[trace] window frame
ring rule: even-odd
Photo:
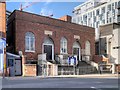
[[[35,52],[35,37],[34,33],[30,32],[26,32],[25,35],[25,52]]]
[[[60,41],[60,54],[67,54],[67,39],[64,37],[62,37]],[[66,50],[65,52],[63,51]],[[64,50],[61,50],[62,49]]]

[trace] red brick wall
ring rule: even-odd
[[[97,63],[102,62],[103,57],[102,59],[102,57],[98,55],[94,55],[93,57],[93,61]]]
[[[24,69],[24,76],[37,76],[37,74],[35,73],[37,73],[36,69],[36,65],[34,64],[25,64],[24,67],[25,71]]]
[[[71,16],[66,15],[66,16],[61,17],[60,20],[71,22],[71,18],[72,20]]]
[[[49,36],[53,39],[54,43],[54,52],[58,54],[60,53],[60,41],[61,37],[65,36],[68,41],[68,54],[72,54],[72,46],[76,39],[74,39],[74,35],[78,35],[80,36],[80,40],[79,41],[81,45],[81,48],[84,49],[85,47],[85,43],[88,39],[90,41],[91,45],[91,54],[94,55],[95,53],[95,34],[94,29],[89,27],[76,24],[74,24],[72,23],[50,18],[37,15],[24,12],[16,11],[13,12],[13,13],[15,16],[15,48],[16,51],[23,51],[23,54],[27,56],[27,59],[33,59],[33,58],[37,60],[38,54],[42,53],[42,44],[44,40],[47,35],[44,34],[44,31],[47,30],[54,32],[52,36]],[[30,31],[33,32],[35,36],[35,53],[26,53],[25,50],[25,33]],[[9,21],[9,23],[12,23],[10,20]]]

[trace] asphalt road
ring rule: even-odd
[[[34,77],[28,78],[23,77],[19,78],[15,77],[17,78],[6,78],[2,80],[2,88],[94,88],[96,90],[103,90],[99,88],[119,88],[118,87],[118,78],[43,78],[37,77],[39,78]],[[114,89],[112,89],[114,90],[116,90]],[[116,89],[117,90],[119,89]]]

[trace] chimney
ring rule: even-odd
[[[71,16],[67,15],[64,16],[59,18],[59,19],[64,21],[71,22]]]

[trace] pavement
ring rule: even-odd
[[[54,78],[58,77],[59,78],[64,77],[62,78],[66,77],[64,78],[70,78],[68,77],[73,78],[71,77],[75,78],[73,77],[78,78],[118,78],[120,76],[117,74],[86,74],[84,75],[66,75],[52,76],[47,76],[49,77],[53,77]]]
[[[29,79],[42,78],[119,78],[120,76],[120,75],[116,74],[87,74],[83,75],[64,75],[50,76],[22,76],[8,77],[4,77],[7,79],[23,79],[21,80],[25,79]]]

